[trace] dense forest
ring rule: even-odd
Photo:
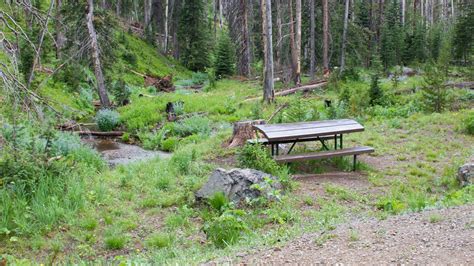
[[[346,222],[373,218],[381,223],[407,215],[425,215],[426,224],[450,227],[442,233],[455,235],[451,219],[469,220],[458,235],[472,234],[474,154],[474,2],[469,0],[52,0],[4,0],[0,4],[0,265],[19,264],[137,263],[184,264],[237,262],[268,263],[256,250],[291,250],[291,242],[312,237],[311,245],[324,255],[326,244],[343,238],[348,247],[371,248],[363,245],[364,229],[344,231]],[[346,156],[280,164],[278,150],[311,154],[344,151],[341,138],[316,138],[316,143],[289,141],[270,145],[270,138],[261,140],[256,125],[296,126],[308,129],[309,122],[342,123],[349,120],[363,128],[344,137],[344,146],[369,145],[373,152],[354,161]],[[221,176],[249,178],[242,193],[224,189],[209,196],[199,196]],[[423,257],[415,262],[470,264],[467,257],[450,258],[441,244],[433,257]],[[314,263],[309,252],[294,260],[272,256],[272,263]],[[404,251],[395,249],[385,263],[408,263],[398,256]],[[324,260],[328,263],[349,262],[342,257]],[[374,263],[369,257],[352,263]],[[400,239],[391,241],[409,246]]]

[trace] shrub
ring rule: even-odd
[[[369,100],[370,105],[378,105],[382,103],[383,97],[383,92],[381,88],[380,87],[379,80],[379,76],[376,74],[375,74],[371,76],[371,83],[369,92],[370,102]]]
[[[167,130],[163,129],[155,133],[152,132],[138,133],[138,136],[143,145],[144,149],[155,150],[161,148],[162,144],[163,141],[166,135]]]
[[[115,111],[108,109],[101,109],[97,114],[95,118],[95,120],[98,126],[101,131],[111,131],[117,127],[120,123],[120,119],[119,114]]]
[[[464,120],[464,125],[466,133],[471,134],[469,135],[474,135],[474,112],[470,112]]]
[[[239,240],[243,231],[247,228],[243,220],[239,217],[241,213],[237,211],[226,211],[221,215],[212,219],[212,220],[204,225],[204,231],[206,234],[208,239],[212,241],[217,247],[222,248],[233,244]]]
[[[113,94],[115,98],[115,101],[117,105],[124,105],[128,104],[131,93],[132,92],[130,88],[123,80],[119,80],[114,83],[113,88]]]
[[[51,141],[50,152],[51,154],[55,156],[59,156],[60,155],[65,156],[69,154],[73,151],[79,149],[82,145],[79,136],[70,133],[64,132],[57,132],[55,138]]]
[[[211,130],[210,124],[210,120],[208,118],[200,116],[194,116],[182,120],[174,124],[173,132],[177,135],[183,137],[189,136],[194,134],[198,134],[206,136],[210,134]]]
[[[161,142],[161,148],[163,151],[167,151],[171,152],[175,150],[177,147],[179,143],[179,139],[175,137],[171,137],[167,139],[166,139]]]
[[[151,248],[164,248],[170,246],[173,240],[171,235],[170,235],[166,233],[155,233],[151,235],[146,239],[146,245]]]
[[[122,57],[124,60],[125,61],[129,64],[133,66],[136,66],[137,64],[137,57],[134,53],[130,52],[127,52],[123,53]]]
[[[241,150],[238,155],[239,166],[243,168],[250,168],[260,170],[266,173],[279,177],[279,180],[284,186],[289,187],[290,185],[290,177],[289,172],[287,167],[279,165],[276,162],[264,148],[262,145],[258,145],[246,144]]]
[[[203,85],[207,80],[208,82],[208,75],[207,73],[199,72],[194,72],[192,75],[192,83],[198,85]]]

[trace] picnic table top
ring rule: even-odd
[[[262,133],[267,138],[270,143],[285,140],[293,140],[297,141],[298,139],[324,136],[347,133],[364,131],[364,127],[356,121],[351,119],[341,119],[337,120],[330,120],[306,122],[290,123],[274,124],[254,125],[254,128]]]

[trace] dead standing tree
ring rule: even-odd
[[[261,0],[262,20],[263,43],[264,45],[264,88],[263,98],[265,102],[270,103],[274,101],[274,83],[273,79],[274,75],[273,62],[273,55],[272,32],[272,27],[271,0]]]
[[[90,45],[96,80],[98,91],[99,96],[102,107],[109,107],[110,103],[105,86],[105,82],[102,70],[100,59],[100,55],[96,32],[94,27],[93,20],[94,17],[93,12],[94,5],[93,0],[88,0],[86,20],[88,30],[91,42],[91,45]]]

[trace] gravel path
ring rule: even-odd
[[[334,230],[326,233],[308,234],[288,243],[282,247],[258,251],[256,253],[243,255],[235,261],[245,264],[333,264],[338,263],[353,264],[453,264],[474,265],[474,204],[459,207],[421,212],[389,217],[388,219],[381,221],[375,219],[365,220],[356,220],[342,225]]]

